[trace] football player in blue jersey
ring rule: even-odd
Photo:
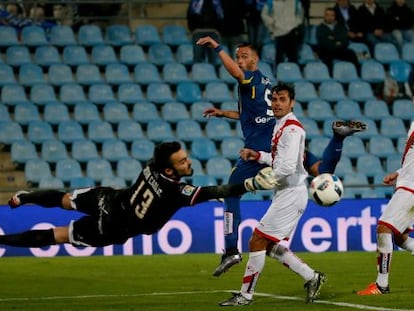
[[[210,37],[203,37],[198,40],[197,44],[213,48],[217,53],[226,70],[238,81],[238,110],[233,111],[214,108],[207,109],[203,114],[207,117],[223,117],[240,120],[245,148],[270,152],[270,142],[275,122],[271,108],[270,92],[271,88],[271,82],[258,68],[259,56],[256,48],[248,43],[242,43],[237,46],[235,60],[227,53],[219,43]],[[334,134],[320,159],[310,152],[306,150],[304,163],[306,170],[315,177],[321,173],[333,173],[341,156],[344,138],[348,136],[366,129],[366,124],[358,121],[335,121],[332,125]],[[225,199],[224,227],[225,241],[225,252],[222,256],[220,264],[212,274],[218,276],[243,259],[238,249],[238,228],[241,220],[240,209],[240,196],[236,197],[229,197]],[[246,178],[254,176],[263,166],[256,161],[245,161],[240,158],[233,169],[229,178],[229,184],[238,183]]]

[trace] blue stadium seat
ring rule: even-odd
[[[331,139],[326,136],[316,136],[309,140],[308,147],[307,149],[314,154],[320,158],[321,157],[323,152]]]
[[[134,66],[140,63],[145,63],[147,62],[147,58],[144,51],[142,47],[138,45],[122,45],[120,49],[120,57],[119,55],[120,62],[125,64],[129,66]]]
[[[215,141],[220,141],[226,138],[232,137],[233,135],[230,125],[230,124],[226,119],[220,118],[210,118],[207,122],[205,128],[206,136],[211,139]]]
[[[7,106],[3,104],[0,104],[0,122],[11,121],[11,119],[9,111]]]
[[[397,139],[402,136],[406,136],[407,131],[405,127],[404,122],[400,118],[393,116],[386,118],[380,120],[379,130],[380,134],[386,137]]]
[[[346,84],[350,83],[350,82],[359,80],[357,70],[354,64],[350,62],[344,61],[338,61],[333,64],[333,71],[332,75],[333,79],[334,79],[341,83]]]
[[[137,64],[134,68],[134,77],[136,82],[140,84],[148,84],[152,83],[161,82],[161,77],[159,72],[157,68],[154,64],[150,63],[139,63],[141,64]]]
[[[330,80],[332,81],[325,81],[320,84],[319,89],[319,94],[320,98],[326,101],[331,102],[336,102],[338,101],[347,99],[344,88],[343,88],[342,84],[336,81]]]
[[[72,105],[80,103],[86,103],[87,101],[86,96],[83,89],[81,85],[77,84],[66,84],[62,86],[61,86],[59,95],[60,101],[61,101],[66,104]]]
[[[372,177],[377,174],[383,174],[385,175],[384,169],[382,167],[381,161],[379,157],[375,155],[371,154],[365,154],[367,155],[362,155],[357,158],[356,161],[356,172],[365,174],[366,176],[371,177]]]
[[[67,65],[63,64],[56,64],[50,66],[48,72],[49,83],[55,86],[60,86],[64,84],[66,84],[75,83],[75,82],[71,68]]]
[[[305,81],[299,81],[294,83],[295,91],[295,97],[296,101],[303,102],[310,102],[310,101],[319,99],[315,87],[311,82]]]
[[[209,119],[204,117],[204,112],[206,109],[214,107],[214,106],[212,103],[204,101],[198,101],[200,102],[195,102],[190,106],[190,110],[191,118],[197,121],[197,122],[204,123]]]
[[[190,115],[186,107],[183,103],[177,102],[168,102],[161,106],[161,118],[171,123],[176,123],[182,120],[190,119]]]
[[[182,44],[178,46],[176,53],[176,61],[185,65],[187,65],[189,66],[193,64],[193,57],[194,59],[193,51],[193,47],[191,43],[186,43],[188,44]]]
[[[301,49],[299,52],[299,64],[303,65],[309,62],[313,62],[318,60],[317,59],[311,46],[310,45],[305,43],[306,44],[303,44]]]
[[[202,93],[199,84],[192,82],[188,81],[190,82],[182,82],[178,83],[176,91],[176,97],[177,101],[182,102],[186,104],[192,104],[196,102],[201,101],[202,97]]]
[[[128,151],[126,145],[122,140],[117,139],[113,139],[111,140],[107,140],[103,142],[102,147],[102,157],[112,163],[116,163],[118,161],[122,159],[128,159],[129,157]]]
[[[378,61],[383,64],[389,64],[394,61],[400,60],[400,56],[397,47],[392,43],[382,42],[378,42],[380,43],[375,44],[374,51],[374,58]]]
[[[70,120],[69,111],[67,106],[59,102],[55,102],[57,103],[50,103],[45,105],[44,107],[43,116],[44,120],[53,125],[57,125],[61,122]]]
[[[100,183],[104,178],[114,178],[114,174],[111,165],[109,161],[104,159],[93,159],[95,160],[90,160],[86,162],[86,176],[92,178],[96,183]]]
[[[142,25],[138,25],[135,29],[135,39],[137,43],[138,44],[146,47],[151,45],[160,43],[162,42],[157,28],[153,25],[148,24],[144,24]]]
[[[345,138],[344,142],[342,154],[350,158],[356,158],[363,155],[367,154],[367,151],[364,144],[363,140],[358,136],[351,136],[346,139]]]
[[[22,103],[29,103],[24,89],[22,85],[16,84],[9,84],[11,85],[6,85],[2,87],[1,92],[1,102],[5,105],[9,106],[13,106]]]
[[[6,63],[10,65],[11,66],[20,66],[24,64],[28,64],[32,63],[31,55],[29,50],[28,47],[24,46],[11,46],[7,48],[5,56]]]
[[[349,84],[348,90],[348,94],[349,98],[356,101],[363,102],[376,99],[374,95],[373,90],[371,86],[368,82],[364,81],[354,81]]]
[[[412,64],[414,64],[414,43],[410,42],[407,42],[403,44],[401,54],[401,58],[406,61]]]
[[[309,24],[311,25],[307,25],[305,31],[305,42],[311,46],[315,47],[318,45],[317,34],[317,25],[315,25]]]
[[[133,158],[125,158],[127,159],[122,159],[117,162],[116,167],[116,175],[124,179],[128,182],[133,182],[135,181],[142,170],[142,164],[137,160]]]
[[[96,144],[93,141],[89,140],[77,140],[73,142],[71,154],[72,158],[82,163],[86,163],[87,161],[100,158]]]
[[[414,115],[414,106],[411,100],[409,99],[395,99],[392,106],[392,115],[396,117],[400,118],[404,120],[412,120],[412,116]]]
[[[381,63],[375,60],[370,60],[362,63],[361,68],[361,79],[370,83],[377,83],[382,82],[386,79],[386,75],[384,67]]]
[[[378,100],[374,99],[376,100],[370,100],[366,101],[363,105],[364,115],[369,118],[376,120],[380,120],[383,118],[388,117],[391,115],[390,114],[387,103],[382,100]]]
[[[367,60],[371,59],[371,54],[368,46],[367,45],[367,44],[359,42],[352,42],[352,40],[349,44],[349,48],[353,50],[357,55],[360,63],[362,63],[366,61]]]
[[[194,63],[191,68],[191,74],[192,80],[198,83],[202,84],[206,84],[212,82],[217,82],[219,81],[214,65],[213,65],[209,63]]]
[[[77,45],[77,42],[73,30],[70,26],[62,25],[57,25],[53,27],[52,27],[50,31],[49,38],[50,43],[55,46],[58,46],[63,47],[73,45]]]
[[[239,152],[244,146],[244,142],[242,138],[236,137],[232,137],[224,138],[221,143],[220,143],[222,156],[226,157],[230,160],[237,160],[239,157]]]
[[[74,189],[87,188],[96,186],[95,182],[92,178],[84,176],[80,177],[70,179],[69,184],[69,188]]]
[[[146,101],[140,85],[135,83],[124,83],[119,85],[117,95],[120,102],[125,104],[130,105],[140,102]]]
[[[16,122],[10,121],[2,121],[4,122],[0,122],[0,143],[7,145],[9,145],[13,143],[13,142],[25,140],[25,139],[21,125]]]
[[[110,123],[105,121],[101,121],[96,120],[98,121],[93,121],[89,122],[87,130],[87,136],[88,138],[96,143],[102,143],[107,140],[116,138],[115,137],[115,135],[113,131],[112,127]]]
[[[152,158],[154,149],[155,148],[155,144],[154,142],[150,140],[145,138],[140,138],[142,139],[137,139],[132,142],[131,149],[131,156],[141,162],[146,162]]]
[[[52,177],[52,172],[49,163],[48,164],[45,160],[37,159],[31,159],[33,160],[29,160],[25,163],[24,170],[24,174],[26,182],[31,183],[38,184],[41,179],[45,178]]]
[[[218,76],[220,80],[232,86],[237,83],[237,80],[232,76],[230,74],[224,66],[225,65],[221,64],[218,69]]]
[[[193,157],[199,160],[204,161],[208,160],[210,158],[214,157],[218,155],[218,152],[215,144],[214,141],[209,138],[203,137],[202,138],[194,139],[191,143],[191,157]]]
[[[385,162],[385,171],[390,173],[393,172],[394,172],[401,168],[402,157],[401,154],[394,153],[393,155],[390,155],[386,157]]]
[[[118,85],[124,83],[129,83],[133,82],[133,81],[128,70],[127,66],[123,64],[110,64],[105,67],[105,79],[107,83],[114,85]]]
[[[102,31],[100,27],[96,25],[90,24],[85,24],[80,27],[78,31],[78,42],[80,45],[87,46],[92,46],[101,45],[105,44],[105,40],[104,40]]]
[[[125,25],[117,24],[113,24],[115,25],[110,25],[106,27],[105,36],[105,41],[110,44],[116,46],[122,46],[130,44],[133,44],[134,42],[132,38],[132,34],[130,29],[129,26]]]
[[[45,105],[50,103],[54,103],[58,100],[57,99],[53,86],[49,84],[36,84],[31,87],[30,92],[30,101],[36,104],[41,105]]]
[[[195,185],[196,186],[214,186],[218,184],[216,179],[212,176],[206,175],[193,175],[191,178],[191,184]]]
[[[299,120],[305,129],[307,138],[311,139],[315,137],[319,137],[321,135],[321,131],[320,131],[317,123],[315,120],[308,118],[304,117]]]
[[[353,167],[351,159],[347,156],[342,155],[340,160],[337,165],[335,169],[335,175],[339,176],[341,178],[346,174],[355,172]]]
[[[20,140],[22,141],[17,141],[11,144],[10,153],[10,158],[13,163],[21,164],[25,163],[30,160],[40,159],[37,153],[35,145],[32,142],[24,140]]]
[[[175,136],[172,130],[171,124],[164,120],[159,119],[161,120],[157,120],[149,121],[147,125],[147,137],[151,140],[156,142],[160,142],[170,140],[174,140]]]
[[[267,43],[263,45],[261,53],[261,60],[273,66],[273,65],[275,61],[275,46],[273,42],[269,43]]]
[[[89,64],[90,63],[85,47],[77,45],[71,45],[67,46],[64,46],[62,54],[62,62],[70,66],[76,66],[80,65]]]
[[[405,61],[401,60],[399,61],[394,61],[390,63],[389,68],[390,77],[396,81],[400,83],[404,83],[409,81],[409,76],[412,70],[412,68],[411,64]]]
[[[76,67],[75,75],[77,83],[84,85],[90,85],[104,82],[104,80],[101,76],[98,66],[93,64],[81,64]]]
[[[317,121],[323,121],[327,119],[331,119],[335,117],[334,116],[331,105],[326,101],[324,100],[313,100],[308,103],[307,109],[308,113],[308,117]],[[298,106],[303,107],[297,103],[296,103],[294,107]],[[296,110],[295,113],[296,115]]]
[[[126,121],[130,120],[129,114],[127,108],[124,104],[120,103],[108,103],[104,105],[103,110],[103,114],[104,120],[109,122],[112,124],[120,123]]]
[[[72,179],[77,178],[83,177],[83,175],[80,163],[76,160],[72,159],[64,159],[56,162],[55,175],[59,178],[65,183],[69,184]]]
[[[112,46],[108,45],[97,45],[92,48],[91,55],[91,63],[93,63],[99,66],[105,66],[109,64],[118,63],[118,60],[115,52]]]
[[[0,63],[0,86],[8,85],[17,83],[14,75],[12,67],[6,64]],[[0,29],[2,28],[1,26]]]
[[[193,169],[193,175],[205,175],[203,167],[201,163],[198,159],[192,158],[191,159],[192,165],[191,165]]]
[[[39,189],[62,189],[64,188],[64,184],[62,180],[54,176],[50,177],[43,178],[39,181],[38,186]]]
[[[208,159],[206,163],[206,174],[211,176],[217,179],[220,183],[224,181],[225,180],[227,180],[231,172],[232,166],[230,160],[226,158],[221,156],[219,156]]]
[[[26,64],[19,67],[18,72],[18,80],[21,85],[26,86],[32,86],[38,84],[43,84],[47,83],[42,69],[39,65],[30,63],[32,64]]]
[[[30,25],[23,27],[23,28],[21,32],[21,40],[24,45],[31,47],[35,47],[49,44],[46,35],[45,31],[42,27],[34,25]]]
[[[85,103],[87,102],[83,103],[78,103],[74,105],[74,120],[78,121],[81,125],[88,124],[90,121],[101,120],[97,106],[91,103]]]
[[[65,120],[67,121],[62,121],[58,124],[57,135],[58,139],[66,144],[71,144],[74,142],[78,140],[84,140],[85,138],[84,132],[82,128],[81,124],[76,121],[72,120]]]
[[[93,103],[95,104],[102,105],[113,102],[116,102],[115,96],[111,87],[109,84],[105,84],[101,83],[103,84],[94,84],[89,87],[88,96],[89,100]]]
[[[14,111],[14,120],[20,124],[22,125],[26,125],[34,121],[41,121],[40,115],[38,109],[34,104],[28,103],[22,103],[16,105]]]
[[[342,100],[338,101],[335,107],[335,115],[344,120],[349,120],[358,119],[362,118],[362,113],[359,105],[357,101],[351,100]]]
[[[173,47],[176,47],[182,44],[190,43],[190,40],[187,33],[187,29],[184,26],[180,25],[171,24],[167,24],[162,27],[162,39],[163,43]]]
[[[378,128],[374,120],[366,117],[364,117],[359,120],[367,124],[367,128],[365,131],[358,133],[354,134],[354,136],[356,135],[365,140],[375,136],[379,135]]]
[[[62,141],[52,139],[50,140],[46,140],[41,143],[40,152],[40,158],[48,162],[49,163],[55,163],[59,161],[60,160],[67,159],[69,158],[66,146],[65,145]]]
[[[228,101],[232,101],[233,97],[231,93],[227,84],[223,82],[210,82],[206,84],[205,91],[204,99],[207,101],[213,102],[214,103],[218,103]]]
[[[27,133],[27,137],[28,139],[36,144],[39,144],[45,142],[45,141],[54,140],[55,138],[51,125],[48,122],[44,121],[33,121],[28,124]]]
[[[373,137],[369,139],[368,146],[369,153],[377,156],[381,158],[385,158],[389,156],[394,155],[397,153],[391,138],[384,136],[376,136],[378,137]]]
[[[156,65],[164,65],[170,63],[175,62],[175,59],[172,50],[169,45],[161,43],[157,43],[150,46],[147,54],[149,62],[150,62]]]
[[[182,63],[171,62],[166,64],[162,67],[162,72],[163,80],[168,83],[172,84],[176,84],[189,81],[189,78],[185,67]]]
[[[269,64],[265,62],[259,61],[258,65],[258,69],[269,79],[272,84],[275,84],[277,81],[276,77],[274,77],[273,70],[270,64]]]
[[[293,110],[296,116],[300,118],[305,117],[304,109],[301,103],[296,101],[295,100],[295,104]],[[235,108],[231,109],[234,110],[234,109]],[[234,121],[236,121],[235,119]]]
[[[281,81],[288,83],[292,83],[303,80],[303,76],[300,68],[297,63],[289,62],[278,63],[276,70],[276,75],[279,79]]]
[[[55,64],[60,64],[61,62],[61,57],[60,57],[58,49],[54,46],[40,46],[36,48],[34,55],[34,63],[38,64],[38,65],[46,67]]]
[[[133,120],[134,120],[140,123],[144,123],[144,124],[154,120],[159,120],[160,118],[157,108],[154,103],[146,102],[139,102],[141,103],[136,103],[133,107],[132,116]]]
[[[177,122],[176,131],[177,138],[185,142],[191,141],[196,138],[199,138],[204,136],[199,122],[196,121],[191,119],[186,119]]]
[[[345,189],[350,186],[359,187],[363,187],[368,185],[368,180],[367,176],[363,173],[359,172],[354,172],[356,173],[349,173],[345,174],[342,181]]]
[[[329,70],[326,64],[322,62],[310,62],[305,64],[303,70],[304,79],[313,83],[320,83],[326,81],[330,81],[331,79],[330,75]]]
[[[0,47],[6,47],[20,44],[17,32],[15,28],[10,26],[4,26],[0,27]]]
[[[163,104],[167,102],[174,101],[174,99],[172,91],[170,87],[167,83],[150,83],[147,88],[147,99],[152,102],[156,104]]]
[[[126,188],[127,185],[125,179],[122,178],[118,176],[113,176],[115,177],[107,177],[102,179],[101,182],[101,186],[104,187],[110,187],[115,189],[119,189]]]
[[[385,197],[391,197],[395,189],[395,187],[393,186],[385,186],[383,183],[384,174],[378,174],[374,176],[374,185],[376,185],[375,190],[375,191],[382,194],[384,198]]]
[[[118,138],[128,143],[129,143],[138,138],[142,138],[145,137],[141,124],[133,120],[128,120],[119,123],[117,129],[117,134]]]

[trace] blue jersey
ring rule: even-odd
[[[244,72],[245,77],[243,81],[239,83],[238,87],[239,95],[239,101],[238,105],[240,116],[240,120],[246,148],[270,152],[270,145],[275,121],[271,107],[271,101],[270,97],[271,91],[271,81],[258,70],[252,72],[248,71]]]

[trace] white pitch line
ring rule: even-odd
[[[159,296],[182,295],[193,295],[202,294],[221,293],[225,292],[228,293],[237,292],[237,290],[212,290],[208,291],[194,291],[172,292],[158,292],[148,293],[126,294],[113,294],[91,295],[60,296],[31,297],[0,298],[0,302],[37,301],[53,300],[76,299],[87,299],[117,297],[128,297],[151,296]],[[312,303],[332,305],[355,309],[374,311],[414,311],[414,309],[406,309],[388,308],[365,305],[323,300],[316,300]],[[282,300],[304,301],[303,297],[287,296],[265,293],[255,293],[255,296],[267,297]]]

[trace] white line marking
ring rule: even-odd
[[[235,290],[211,290],[209,291],[195,291],[173,292],[158,292],[148,293],[126,294],[117,294],[87,295],[63,296],[30,297],[1,298],[0,297],[0,302],[37,301],[54,300],[77,299],[88,299],[116,297],[128,297],[151,296],[159,296],[182,295],[195,295],[199,294],[224,293],[238,292]],[[331,305],[339,306],[354,309],[377,311],[414,311],[414,309],[406,309],[388,308],[342,302],[329,301],[325,300],[316,300],[312,303]],[[304,297],[287,296],[265,293],[255,293],[255,296],[267,297],[282,300],[304,301]]]

